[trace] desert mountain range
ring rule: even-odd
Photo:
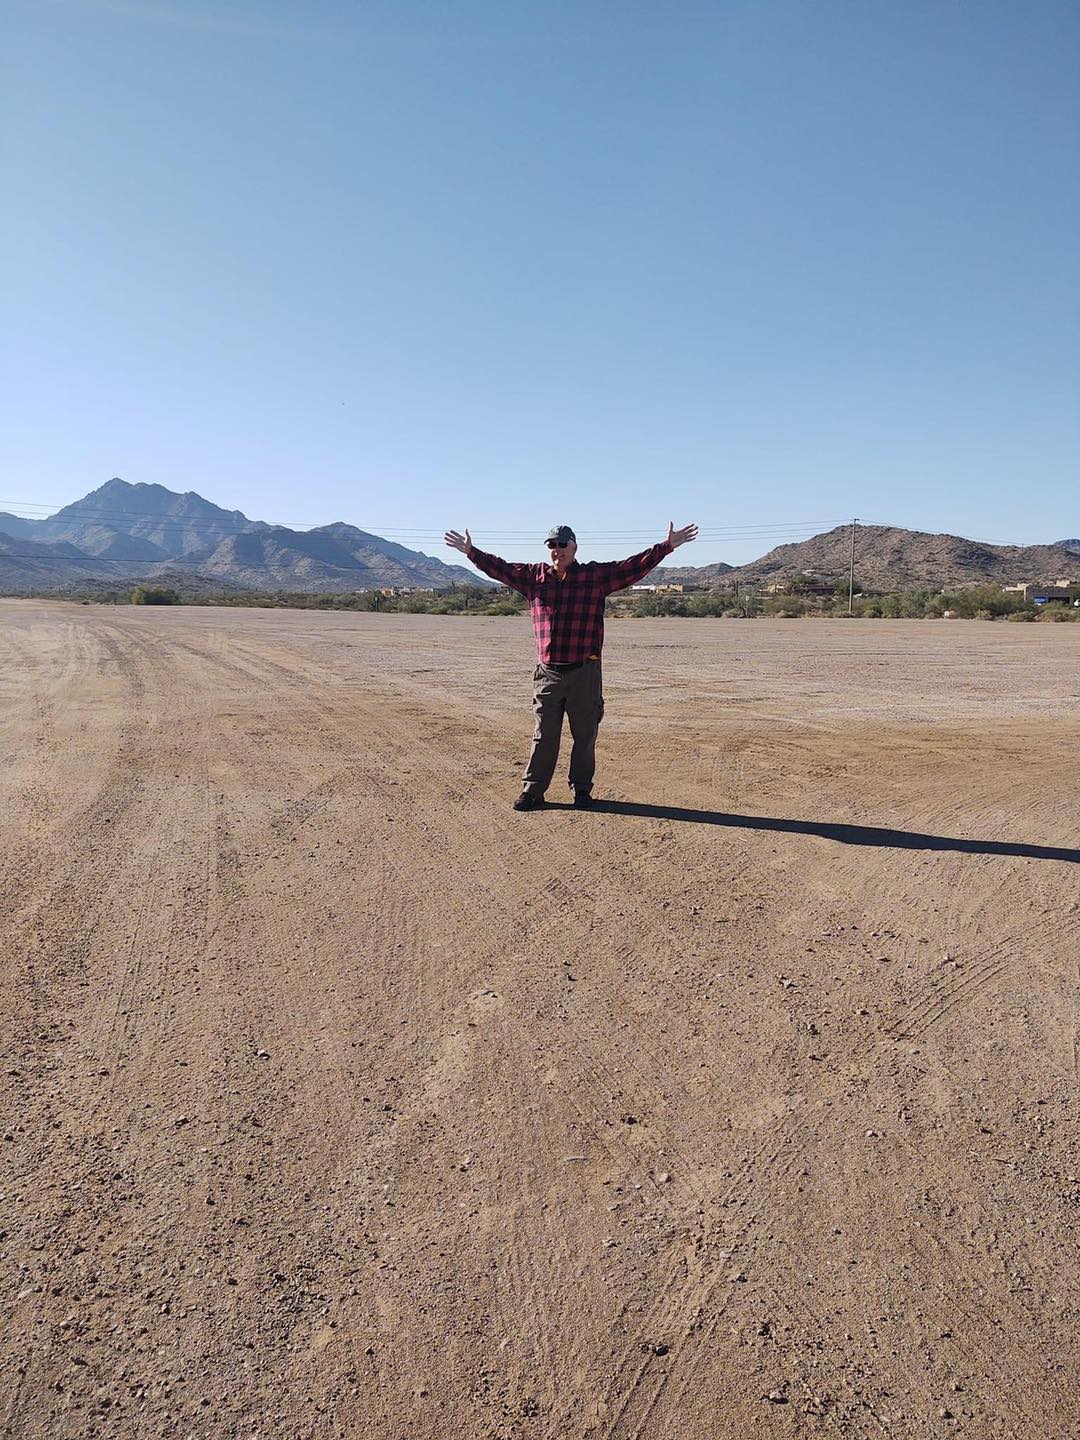
[[[392,586],[426,588],[490,582],[471,568],[449,564],[341,522],[302,531],[251,520],[238,510],[225,510],[193,492],[181,494],[155,484],[132,484],[117,477],[46,519],[31,520],[0,512],[0,593],[124,586],[152,578],[201,590],[271,590],[341,592]],[[882,590],[1080,578],[1080,540],[1072,539],[1039,546],[1004,546],[886,526],[858,526],[855,575],[859,586]],[[709,584],[764,584],[804,572],[829,580],[847,577],[851,530],[843,525],[801,543],[781,545],[748,565],[666,566],[653,573],[653,580]]]
[[[993,545],[946,534],[925,533],[896,527],[859,525],[856,532],[855,578],[859,586],[874,590],[893,591],[984,584],[1044,583],[1059,579],[1080,580],[1080,540],[1065,540],[1041,546],[1011,546]],[[850,561],[851,529],[846,524],[799,543],[781,545],[745,566],[667,567],[663,577],[695,583],[761,585],[786,579],[798,573],[829,579],[846,580]]]
[[[28,589],[67,589],[97,584],[112,587],[150,578],[205,589],[258,589],[321,592],[343,592],[385,587],[441,588],[477,582],[473,569],[449,564],[340,522],[302,531],[251,520],[238,510],[225,510],[193,492],[180,494],[155,484],[132,484],[115,478],[44,520],[28,520],[0,512],[0,588],[9,593]]]

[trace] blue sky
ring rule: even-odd
[[[254,517],[306,525],[342,519],[435,554],[449,525],[516,559],[537,553],[548,525],[566,520],[584,537],[583,558],[622,554],[691,519],[706,532],[685,561],[742,560],[850,517],[1028,544],[1080,534],[1080,323],[1075,246],[1080,227],[1080,8],[1075,3],[938,0],[740,0],[699,3],[285,3],[261,0],[8,0],[2,81],[5,189],[16,215],[3,240],[6,295],[0,510],[64,504],[114,475],[198,492]]]

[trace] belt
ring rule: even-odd
[[[580,661],[578,662],[552,663],[551,662],[545,663],[545,668],[562,673],[568,673],[582,667],[586,662]]]

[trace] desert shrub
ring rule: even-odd
[[[519,593],[511,590],[503,590],[493,593],[489,591],[482,595],[482,613],[503,616],[523,615],[529,610],[529,601]]]
[[[729,613],[732,602],[731,594],[716,591],[689,595],[686,602],[686,613],[691,616],[702,617],[716,617]]]
[[[427,613],[431,612],[436,602],[432,594],[418,595],[395,597],[392,607],[388,600],[384,600],[380,608],[395,609],[402,613]]]
[[[969,588],[948,593],[942,597],[943,607],[951,611],[954,617],[965,618],[992,618],[1013,613],[1028,606],[1022,595],[1017,593],[1007,594],[999,587],[989,585]]]
[[[1005,617],[1007,621],[1028,623],[1036,621],[1036,615],[1034,610],[1019,610],[1010,614]]]
[[[925,597],[919,592],[900,592],[877,597],[869,603],[875,606],[883,618],[897,619],[902,618],[923,618],[925,611]]]
[[[377,608],[377,603],[382,597],[373,592],[348,592],[328,597],[329,601],[328,608],[369,612]]]
[[[635,615],[641,617],[685,616],[689,613],[686,601],[679,595],[659,595],[646,592],[633,597]]]
[[[512,594],[493,592],[487,587],[473,587],[460,587],[437,593],[426,593],[400,597],[384,602],[385,608],[399,610],[405,613],[459,614],[518,614],[525,604],[524,599]]]
[[[898,597],[901,603],[900,618],[933,618],[945,608],[939,593],[931,590],[918,590],[903,593]]]
[[[131,603],[137,605],[176,605],[181,603],[181,598],[178,592],[170,588],[154,586],[138,586],[131,593]]]
[[[1076,620],[1080,620],[1080,612],[1063,604],[1046,604],[1038,608],[1038,612],[1035,618],[1040,622],[1047,623],[1066,623]]]
[[[762,612],[768,616],[778,618],[797,618],[803,615],[807,608],[805,602],[794,596],[773,596],[763,602]]]

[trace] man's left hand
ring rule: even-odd
[[[666,542],[674,548],[697,538],[698,528],[696,524],[690,524],[679,530],[675,530],[673,522],[669,522],[669,530]]]

